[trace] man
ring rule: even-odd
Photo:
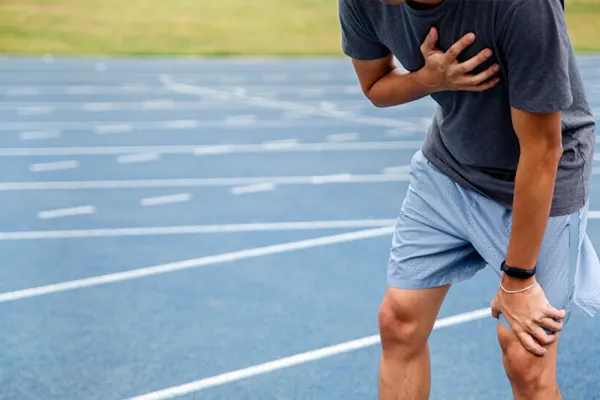
[[[500,275],[499,290],[492,302],[492,315],[499,319],[497,334],[505,368],[515,399],[556,400],[562,398],[556,379],[558,338],[574,303],[592,315],[600,308],[600,263],[585,232],[596,124],[588,106],[559,0],[339,0],[343,50],[351,58],[365,95],[378,107],[398,106],[430,95],[439,105],[423,148],[413,156],[410,186],[397,220],[388,269],[388,286],[378,314],[382,344],[379,390],[380,400],[423,400],[429,398],[430,380],[428,337],[449,286],[469,278],[488,265]],[[405,67],[397,68],[394,57]]]

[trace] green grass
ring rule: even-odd
[[[337,0],[97,0],[0,0],[0,52],[18,54],[38,54],[42,53],[100,55],[332,55],[340,55],[340,39],[337,12]],[[600,0],[568,0],[568,23],[576,49],[580,51],[600,51]]]

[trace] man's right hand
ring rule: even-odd
[[[475,41],[475,36],[472,32],[464,36],[444,53],[435,46],[439,36],[436,29],[432,28],[421,47],[421,51],[425,59],[425,64],[423,68],[415,73],[415,77],[419,83],[426,87],[433,93],[443,91],[483,91],[494,87],[500,80],[496,77],[492,78],[499,70],[499,66],[495,64],[477,75],[470,74],[475,68],[490,58],[493,52],[489,49],[485,49],[475,56],[465,62],[459,63],[457,59],[460,53]]]

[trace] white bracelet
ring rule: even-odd
[[[504,288],[500,282],[500,285],[501,289],[505,292],[509,294],[515,294],[524,292],[531,289],[532,288],[536,285],[537,285],[537,281],[536,280],[533,284],[525,288],[518,290],[514,291],[510,291]]]

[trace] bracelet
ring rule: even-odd
[[[536,285],[537,285],[537,279],[533,284],[525,288],[518,290],[514,291],[510,291],[504,288],[500,282],[500,285],[501,289],[505,292],[509,294],[515,294],[524,292],[531,289],[532,288]]]

